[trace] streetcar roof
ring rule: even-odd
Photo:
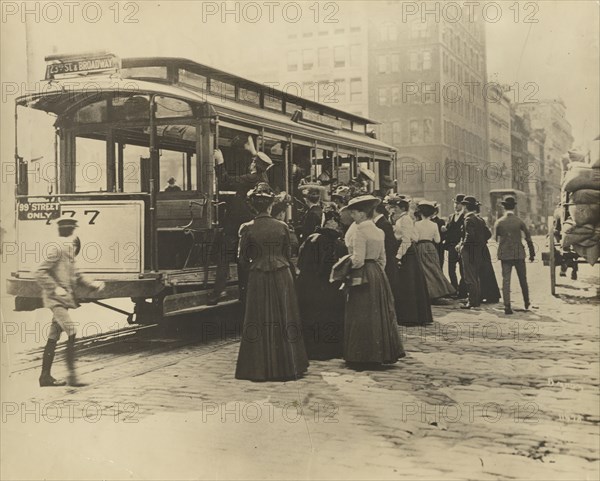
[[[219,117],[224,119],[254,121],[259,120],[261,127],[283,130],[296,134],[335,144],[339,143],[362,150],[367,150],[388,156],[397,149],[365,134],[343,129],[331,130],[293,121],[287,114],[259,108],[222,97],[182,86],[134,79],[123,79],[114,75],[104,75],[87,78],[73,78],[49,81],[43,84],[39,92],[18,97],[16,101],[18,105],[25,106],[59,115],[78,105],[83,105],[93,99],[100,100],[99,93],[114,93],[144,95],[157,94],[191,102],[197,104],[209,103]]]

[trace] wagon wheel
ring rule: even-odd
[[[549,236],[549,258],[551,293],[554,297],[556,294],[556,265],[555,246],[554,242],[555,222],[553,222],[552,226],[552,230]]]

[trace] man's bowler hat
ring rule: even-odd
[[[512,209],[516,206],[516,200],[513,196],[509,196],[502,200],[501,203],[505,208]]]

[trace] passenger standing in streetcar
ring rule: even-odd
[[[292,272],[293,267],[290,257],[290,235],[288,227],[285,223],[272,218],[270,214],[275,195],[267,183],[261,183],[248,193],[249,200],[257,214],[254,220],[244,224],[240,227],[239,262],[249,271],[244,322],[235,378],[256,381],[280,381],[297,379],[306,371],[308,364]]]
[[[42,361],[42,370],[39,383],[41,387],[70,385],[71,386],[80,386],[75,369],[75,339],[77,332],[76,324],[71,319],[68,310],[80,307],[74,294],[77,286],[99,291],[105,287],[103,282],[88,280],[78,272],[75,266],[75,259],[80,247],[79,239],[73,236],[78,223],[75,219],[68,217],[61,217],[56,222],[58,227],[59,239],[55,245],[51,245],[48,254],[45,259],[35,272],[35,278],[42,290],[44,303],[44,307],[51,309],[53,316],[47,343],[44,350]],[[66,382],[57,380],[51,376],[51,369],[55,354],[56,345],[63,331],[67,333],[66,361],[69,374]]]
[[[418,203],[418,209],[421,219],[415,223],[416,240],[416,248],[423,270],[427,284],[429,296],[433,302],[438,299],[449,296],[455,292],[454,288],[445,277],[439,263],[439,254],[437,248],[441,241],[438,225],[430,220],[435,211],[435,205],[431,202],[425,200]]]
[[[227,172],[223,155],[219,149],[214,150],[215,168],[220,189],[236,190],[236,194],[228,203],[225,217],[223,221],[223,231],[220,237],[214,242],[214,253],[217,257],[217,266],[214,289],[209,298],[207,305],[217,305],[226,285],[229,271],[229,263],[234,262],[238,243],[238,232],[241,225],[253,218],[253,213],[247,202],[246,196],[247,192],[262,182],[268,183],[266,172],[273,164],[270,158],[262,152],[256,151],[252,137],[248,136],[243,148],[252,158],[248,173],[240,176],[230,176]],[[245,291],[246,277],[247,273],[238,269],[238,277],[240,293],[240,298],[243,302]],[[233,143],[239,143],[235,138]]]
[[[345,312],[344,337],[344,358],[351,367],[360,367],[366,364],[387,364],[394,363],[405,355],[395,322],[394,298],[384,271],[386,262],[385,251],[385,234],[374,225],[373,218],[375,208],[381,201],[372,195],[361,195],[352,199],[344,209],[349,211],[354,222],[346,234],[345,241],[350,256],[352,281],[348,289]]]
[[[341,282],[330,282],[330,275],[333,265],[343,256],[347,254],[347,249],[341,238],[341,229],[340,214],[334,210],[330,210],[323,213],[323,225],[303,243],[299,253],[297,265],[299,273],[297,279],[298,298],[303,328],[303,334],[309,359],[327,359],[341,357],[343,353],[343,340],[344,308],[345,300],[344,293],[340,288]]]
[[[423,269],[414,245],[417,239],[413,221],[409,213],[409,200],[402,196],[394,194],[386,197],[385,202],[394,219],[394,235],[399,242],[399,246],[395,255],[394,263],[398,271],[398,290],[394,293],[396,301],[397,324],[408,326],[430,324],[433,320],[429,295]]]

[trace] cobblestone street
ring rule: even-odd
[[[548,271],[539,261],[528,266],[534,309],[505,317],[500,304],[466,312],[454,305],[434,307],[435,324],[426,328],[401,328],[407,356],[389,369],[353,372],[341,360],[312,361],[307,376],[294,383],[253,383],[234,379],[239,340],[228,326],[207,342],[194,342],[166,350],[178,341],[177,336],[156,338],[151,349],[122,353],[82,354],[78,362],[88,386],[80,388],[38,389],[36,369],[16,373],[3,353],[3,373],[14,372],[2,382],[2,479],[86,479],[103,472],[104,479],[513,479],[597,479],[599,473],[598,318],[598,269],[586,265],[581,268],[579,281],[564,281],[557,299],[549,295]],[[514,307],[521,308],[520,292],[514,291]],[[64,361],[56,362],[56,375],[63,375]],[[31,463],[18,465],[10,459],[29,459]]]

